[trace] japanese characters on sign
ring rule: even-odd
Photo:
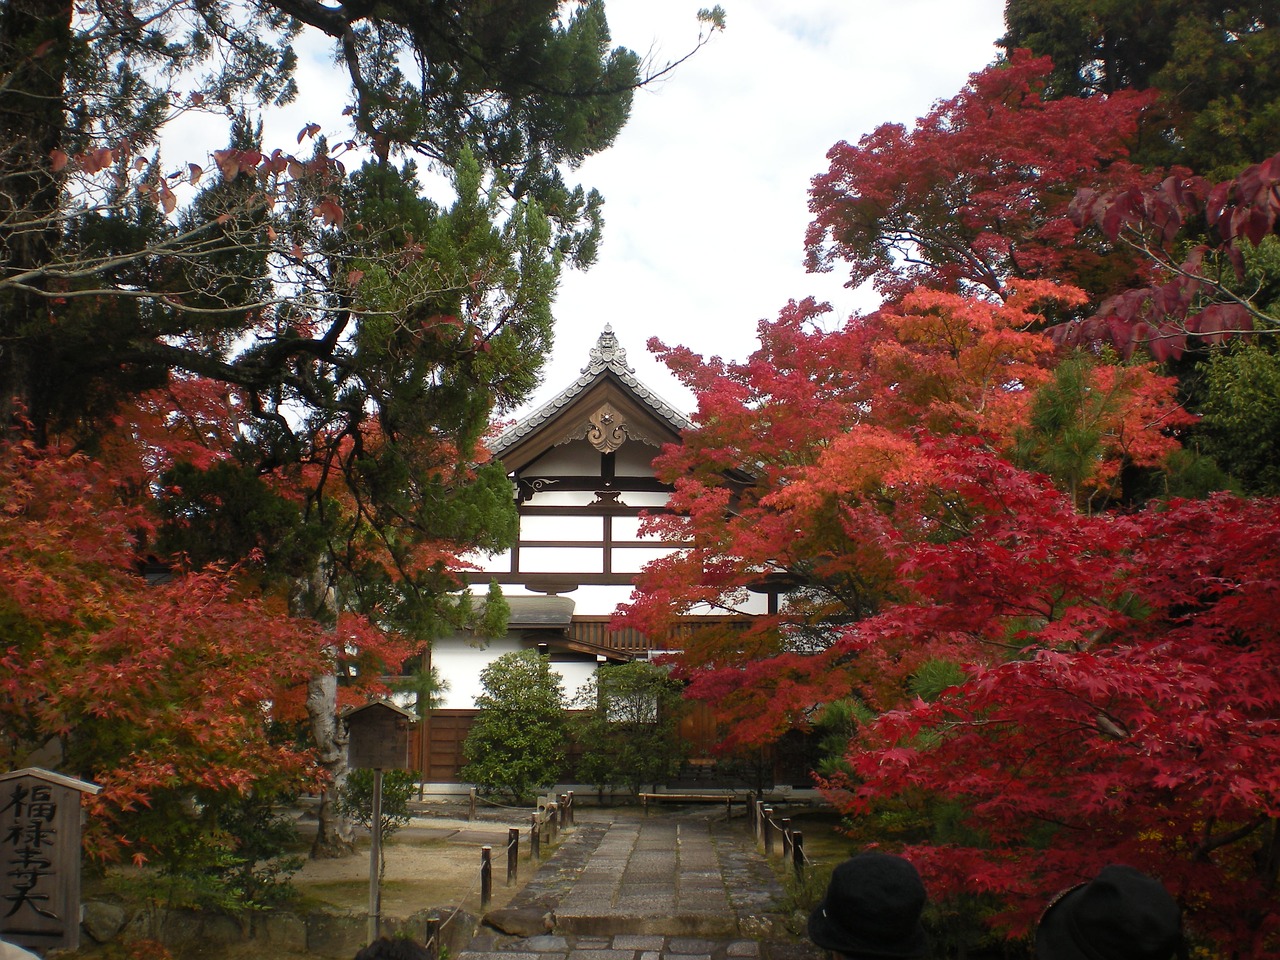
[[[0,776],[0,936],[10,942],[43,950],[57,947],[75,949],[79,941],[80,823],[80,793],[97,793],[96,786],[49,772],[31,768]]]

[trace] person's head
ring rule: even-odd
[[[1128,866],[1112,865],[1103,868],[1093,880],[1069,889],[1052,901],[1041,917],[1036,930],[1036,960],[1172,960],[1186,955],[1179,906],[1159,881]]]
[[[904,858],[868,850],[841,863],[834,870],[825,896],[810,916],[808,926],[810,939],[818,946],[856,960],[875,958],[917,958],[925,956],[927,945],[920,918],[926,899],[925,889],[917,870]]]
[[[433,960],[431,952],[423,945],[411,939],[402,937],[390,938],[382,936],[360,950],[355,956],[354,960]]]

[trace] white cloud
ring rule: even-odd
[[[650,335],[703,353],[742,359],[754,348],[757,320],[774,316],[787,300],[812,295],[831,302],[841,316],[875,305],[870,295],[846,290],[837,275],[807,275],[802,266],[809,179],[827,168],[826,151],[839,140],[855,141],[883,122],[911,124],[938,100],[956,94],[969,75],[992,62],[1003,27],[1001,0],[899,0],[889,3],[858,0],[725,0],[729,28],[667,80],[636,95],[632,119],[611,150],[586,162],[578,173],[582,181],[605,195],[605,238],[598,264],[591,271],[566,275],[557,304],[557,345],[547,369],[544,397],[575,378],[604,323],[612,323],[641,378],[675,402],[688,403],[687,395],[643,349]],[[695,4],[680,0],[613,0],[607,5],[614,42],[651,55],[658,65],[681,55],[696,39]]]

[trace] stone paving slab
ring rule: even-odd
[[[490,928],[482,930],[456,960],[823,960],[826,953],[781,931],[778,914],[781,889],[772,867],[755,849],[742,823],[714,823],[705,816],[674,816],[656,820],[620,819],[580,822],[509,906],[545,916],[549,932],[529,937],[508,936]]]

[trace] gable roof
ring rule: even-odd
[[[511,469],[516,469],[550,447],[573,437],[580,426],[583,437],[590,426],[586,413],[604,403],[616,404],[625,416],[622,428],[630,439],[658,446],[677,437],[693,425],[689,419],[635,377],[635,369],[627,365],[626,351],[620,344],[610,325],[606,324],[594,347],[589,351],[589,362],[576,380],[549,401],[515,423],[490,442],[490,451]],[[520,456],[523,448],[530,455]]]

